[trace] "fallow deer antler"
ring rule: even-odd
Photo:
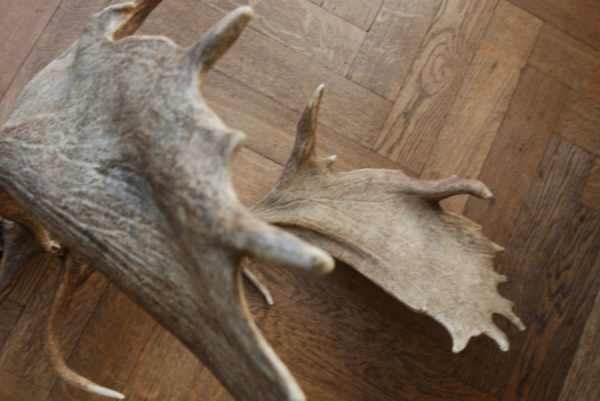
[[[301,389],[249,319],[242,291],[240,260],[246,255],[271,265],[290,267],[320,274],[332,270],[334,261],[323,251],[286,232],[255,217],[239,203],[230,180],[230,162],[245,135],[226,126],[205,103],[198,89],[204,75],[238,37],[253,13],[249,7],[240,7],[229,14],[192,47],[185,49],[162,37],[132,35],[159,0],[146,0],[109,7],[94,16],[77,42],[39,73],[27,86],[13,114],[0,133],[0,186],[6,190],[9,207],[26,209],[36,223],[15,219],[14,215],[2,212],[2,217],[29,224],[39,243],[45,244],[48,231],[59,241],[68,257],[81,257],[100,271],[165,326],[211,369],[238,401],[303,401]],[[49,335],[49,352],[55,366],[67,381],[100,394],[120,398],[120,394],[88,382],[64,366],[53,337]],[[69,269],[56,296],[50,327],[69,294]],[[74,269],[69,258],[64,268]],[[6,277],[14,277],[14,267]]]
[[[504,333],[492,323],[492,313],[501,314],[523,330],[523,324],[512,311],[510,302],[497,293],[496,286],[506,278],[493,271],[493,258],[503,248],[484,237],[479,226],[464,217],[442,211],[437,201],[458,194],[468,194],[492,201],[492,194],[484,184],[478,181],[453,176],[442,180],[423,180],[411,178],[398,170],[367,169],[338,173],[330,171],[336,156],[320,159],[315,154],[317,118],[323,88],[321,85],[314,93],[298,124],[296,141],[290,158],[279,181],[268,195],[254,206],[253,211],[266,221],[282,225],[352,266],[398,299],[417,311],[425,312],[444,325],[452,336],[454,353],[462,350],[471,337],[484,333],[494,339],[502,350],[508,350],[508,342]]]

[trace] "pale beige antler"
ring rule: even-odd
[[[441,180],[422,180],[411,178],[397,170],[366,169],[334,174],[330,169],[335,157],[318,159],[315,154],[317,118],[323,87],[316,90],[298,124],[296,143],[283,174],[271,192],[253,208],[256,214],[267,221],[282,225],[352,266],[398,299],[417,311],[427,313],[445,326],[452,336],[454,353],[462,350],[471,337],[484,333],[494,339],[503,351],[508,349],[508,342],[504,333],[492,323],[492,314],[497,313],[506,317],[523,330],[523,325],[511,309],[511,302],[500,296],[495,287],[506,278],[493,271],[493,259],[502,248],[484,237],[479,226],[464,217],[442,211],[437,201],[456,194],[469,194],[488,200],[493,200],[490,190],[480,181],[452,177]]]
[[[130,36],[159,1],[145,0],[110,7],[93,16],[78,42],[39,73],[27,86],[13,114],[0,133],[0,185],[15,203],[33,217],[32,228],[41,243],[49,231],[67,252],[74,250],[156,318],[206,364],[239,401],[304,401],[302,390],[250,320],[242,292],[240,261],[245,255],[272,265],[290,267],[319,274],[332,270],[334,261],[323,251],[274,226],[261,221],[240,204],[230,181],[230,162],[245,135],[226,126],[205,103],[198,88],[205,73],[234,42],[252,15],[252,9],[243,6],[233,11],[190,48],[182,48],[163,37]],[[52,331],[69,295],[69,260],[64,280],[57,293],[49,322],[48,351],[52,363],[66,381],[102,395],[120,398],[120,393],[101,387],[73,372],[64,364]]]

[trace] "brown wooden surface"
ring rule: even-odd
[[[461,198],[444,205],[481,223],[486,234],[507,248],[495,267],[510,278],[499,290],[512,301],[528,329],[520,333],[499,318],[496,323],[508,331],[512,349],[504,354],[487,338],[476,338],[461,354],[451,354],[449,334],[431,319],[411,312],[348,266],[342,265],[329,277],[319,278],[258,266],[277,303],[268,308],[253,288],[247,287],[248,302],[257,323],[312,400],[376,401],[419,400],[530,400],[593,401],[600,399],[599,373],[600,203],[600,62],[598,4],[591,0],[476,0],[298,0],[282,2],[265,0],[254,2],[259,15],[229,55],[209,74],[204,90],[210,104],[228,124],[247,132],[247,146],[236,159],[235,184],[246,204],[258,199],[275,181],[292,148],[295,123],[312,90],[323,81],[327,85],[319,131],[319,153],[338,155],[337,170],[365,167],[400,168],[429,177],[457,173],[483,179],[497,196],[493,209],[478,200]],[[209,371],[170,335],[98,273],[84,281],[60,329],[61,346],[71,366],[95,380],[124,392],[133,401],[233,401]],[[8,300],[0,308],[0,401],[37,401],[102,400],[57,382],[42,349],[42,327],[59,268],[47,258],[37,258],[30,264]],[[107,0],[42,2],[3,0],[0,30],[6,39],[0,45],[0,120],[5,121],[26,82],[75,39],[91,14],[112,1]],[[242,0],[163,0],[142,31],[164,34],[183,44],[190,44],[209,26]]]

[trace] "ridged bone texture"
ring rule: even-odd
[[[245,135],[227,127],[205,103],[199,91],[203,76],[237,38],[252,15],[250,7],[241,7],[231,12],[192,47],[183,49],[164,37],[130,36],[159,1],[151,0],[112,6],[93,16],[77,43],[38,74],[27,86],[13,114],[0,133],[0,182],[3,207],[1,217],[23,227],[26,244],[51,246],[58,242],[66,253],[63,283],[57,292],[49,329],[69,294],[69,281],[80,269],[79,257],[98,269],[176,336],[211,369],[237,400],[294,401],[305,399],[301,389],[249,319],[241,287],[241,259],[246,256],[271,265],[295,268],[318,274],[330,272],[334,264],[329,254],[280,229],[260,221],[239,203],[230,180],[230,161]],[[54,365],[64,380],[94,393],[121,399],[121,394],[84,379],[68,369],[62,360],[51,332],[47,348]],[[16,276],[19,266],[6,266],[5,282]]]
[[[417,180],[393,170],[360,170],[336,174],[329,169],[335,157],[319,160],[315,154],[317,115],[323,88],[319,86],[299,122],[295,148],[280,180],[268,196],[254,206],[252,214],[239,203],[230,181],[230,163],[244,135],[227,127],[206,105],[199,91],[204,75],[235,41],[253,13],[247,6],[235,9],[190,48],[182,48],[163,37],[131,36],[160,0],[143,0],[109,7],[94,16],[77,43],[38,74],[27,86],[15,111],[0,133],[0,224],[4,248],[0,265],[0,302],[29,258],[43,252],[58,252],[63,262],[63,278],[55,295],[47,327],[46,351],[59,376],[70,384],[106,397],[121,398],[125,395],[99,385],[70,370],[61,357],[53,328],[71,300],[73,286],[90,273],[90,266],[96,267],[176,336],[207,365],[238,401],[300,401],[305,399],[299,386],[259,333],[248,316],[241,286],[241,260],[245,255],[270,265],[295,268],[318,274],[330,272],[334,264],[328,253],[294,236],[290,231],[321,247],[352,266],[413,309],[430,314],[451,332],[456,353],[463,348],[471,337],[485,332],[505,350],[509,344],[504,334],[492,323],[491,315],[499,312],[521,328],[521,322],[495,288],[504,279],[492,270],[493,257],[502,249],[484,237],[477,225],[463,217],[443,212],[437,201],[456,194],[469,194],[492,200],[491,192],[481,182],[454,177],[433,181]],[[266,222],[285,226],[287,232]]]
[[[523,330],[523,324],[513,312],[511,302],[499,295],[495,287],[506,278],[493,271],[493,259],[503,248],[484,237],[479,226],[465,217],[445,212],[439,206],[439,200],[458,194],[468,194],[493,202],[492,193],[482,182],[454,176],[440,180],[422,180],[412,178],[397,170],[365,169],[339,173],[330,170],[336,155],[321,159],[315,155],[317,117],[323,89],[322,85],[317,89],[299,121],[294,149],[281,177],[269,194],[254,206],[253,211],[265,221],[282,225],[355,268],[389,293],[415,310],[429,315],[441,323],[451,333],[454,353],[463,350],[470,338],[483,333],[494,339],[502,350],[508,350],[508,341],[505,335],[492,321],[492,314],[501,314]]]

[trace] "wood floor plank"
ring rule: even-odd
[[[138,360],[127,385],[121,392],[126,395],[127,399],[132,401],[171,400],[184,401],[211,400],[190,390],[194,388],[204,368],[192,353],[187,350],[181,343],[165,330],[157,326]],[[208,385],[205,381],[204,386]]]
[[[8,299],[17,303],[23,306],[27,304],[35,292],[40,279],[43,277],[51,262],[52,256],[48,255],[39,255],[30,260],[24,268],[22,274],[19,278],[14,288],[9,295]]]
[[[253,89],[240,82],[216,71],[208,75],[204,88],[204,94],[210,106],[223,118],[226,123],[235,128],[240,129],[247,134],[246,147],[274,161],[280,165],[284,165],[289,157],[295,140],[296,126],[300,113]],[[346,170],[358,168],[390,168],[397,169],[401,167],[386,158],[366,148],[350,138],[340,134],[321,124],[318,129],[318,146],[317,153],[325,157],[336,153],[338,157],[333,169]],[[326,100],[330,95],[326,86],[324,96]],[[305,96],[307,102],[311,92],[307,92]]]
[[[600,65],[600,50],[596,50],[545,23],[531,56],[530,63],[543,72],[564,83],[583,95],[595,101],[600,102]]]
[[[0,369],[0,399],[3,401],[44,401],[48,395],[48,390],[39,387],[7,371]]]
[[[509,282],[500,286],[500,293],[513,301],[515,311],[523,320],[527,330],[518,333],[503,319],[495,318],[494,322],[500,327],[508,330],[512,348],[505,354],[490,348],[484,348],[476,342],[456,357],[455,372],[456,377],[502,400],[553,400],[558,398],[561,385],[566,374],[600,282],[598,251],[600,247],[600,213],[585,207],[578,200],[583,183],[593,160],[589,154],[570,143],[553,136],[533,180],[523,190],[528,194],[522,201],[521,213],[512,223],[515,228],[514,235],[498,261],[496,270],[508,276]]]
[[[0,368],[10,372],[37,386],[46,389],[50,388],[54,382],[56,377],[54,371],[47,360],[44,348],[44,332],[46,325],[46,319],[54,292],[56,287],[61,267],[55,257],[48,266],[33,295],[14,326],[0,354]],[[106,280],[97,272],[83,279],[79,282],[72,301],[66,313],[62,315],[56,328],[61,350],[64,355],[68,355],[74,347],[97,303],[106,284]]]
[[[12,329],[15,323],[21,314],[23,309],[23,306],[9,299],[5,299],[0,305],[0,352]]]
[[[400,333],[417,320],[430,322],[434,333],[445,335],[444,330],[428,318],[411,312],[352,269],[339,263],[332,275],[320,278],[299,274],[295,272],[262,266],[260,270],[275,299],[274,307],[265,307],[263,302],[255,302],[252,297],[249,303],[258,325],[274,348],[296,377],[306,393],[308,399],[359,401],[406,400],[416,399],[431,400],[468,400],[493,401],[492,397],[434,369],[426,368],[421,361],[405,353],[406,341],[420,341],[422,349],[438,348],[429,336],[431,331],[420,332],[412,326],[413,333],[407,337]],[[328,312],[314,314],[315,309]],[[323,297],[325,291],[329,296]]]
[[[519,306],[517,311],[528,327],[525,340],[514,345],[523,352],[512,354],[516,362],[504,371],[511,378],[502,385],[503,400],[527,399],[532,401],[557,399],[588,317],[591,312],[600,284],[600,213],[581,205],[579,195],[593,162],[592,156],[570,143],[553,136],[539,171],[541,176],[533,186],[531,196],[526,202],[517,224],[518,228],[510,244],[511,253],[506,255],[499,269],[508,274],[517,285],[511,287],[511,298]]]
[[[118,391],[123,389],[139,357],[156,325],[155,321],[112,284],[107,286],[94,312],[79,339],[76,347],[67,360],[70,367],[79,373],[102,385],[112,388]],[[51,390],[48,401],[103,400],[102,397],[90,395],[61,381],[57,381]]]
[[[594,154],[600,157],[600,104],[594,102],[573,91],[571,91],[559,120],[556,132],[564,138]]]
[[[490,208],[478,199],[468,199],[464,214],[483,225],[484,233],[501,245],[506,245],[511,237],[522,204],[529,196],[528,190],[535,177],[538,165],[542,158],[568,94],[568,88],[527,65],[522,73],[520,80],[512,100],[479,175],[479,179],[488,185],[496,198],[496,207]]]
[[[3,39],[0,48],[0,90],[0,99],[3,97],[12,80],[34,45],[36,41],[62,0],[37,1],[33,0],[3,0],[0,16],[0,35]]]
[[[519,8],[505,1],[500,1],[492,18],[483,43],[470,66],[456,99],[450,110],[445,123],[428,157],[421,174],[423,178],[438,179],[454,174],[469,178],[477,178],[482,167],[517,86],[522,69],[537,38],[542,22]],[[462,213],[467,202],[468,196],[455,196],[441,203],[448,210],[458,213]]]
[[[351,23],[365,31],[368,31],[380,8],[384,0],[325,0],[322,5],[324,9]]]
[[[576,38],[592,46],[597,50],[600,50],[600,9],[597,2],[586,0],[510,0],[515,4],[522,8],[546,21],[550,24]]]
[[[40,70],[65,50],[78,38],[81,31],[93,13],[99,10],[107,4],[109,0],[91,0],[83,2],[72,0],[63,0],[41,35],[36,44],[19,70],[0,103],[0,124],[4,124],[11,112],[27,82]],[[41,4],[47,2],[35,2]]]
[[[373,144],[380,129],[391,107],[390,102],[338,75],[330,70],[315,63],[309,58],[254,30],[247,30],[236,43],[230,52],[216,64],[216,69],[297,111],[303,110],[309,94],[321,83],[326,83],[328,90],[328,95],[321,108],[321,123],[338,132],[352,138],[369,147]],[[197,40],[208,27],[222,17],[223,13],[203,4],[190,0],[182,0],[174,3],[167,2],[160,5],[146,22],[144,32],[160,33],[171,37],[179,43],[189,44]]]
[[[595,165],[591,170],[586,183],[583,189],[581,196],[581,201],[587,206],[596,210],[600,210],[600,161],[596,161]]]
[[[445,0],[439,9],[424,40],[419,53],[379,136],[374,148],[380,153],[420,174],[430,150],[445,121],[445,117],[454,101],[473,57],[479,47],[490,18],[494,11],[497,1],[474,1]]]
[[[383,4],[354,61],[347,76],[353,81],[375,92],[391,101],[395,100],[402,86],[426,34],[431,22],[440,6],[442,0],[386,0]],[[345,0],[340,0],[339,3],[347,4]]]
[[[251,27],[305,56],[310,57],[312,61],[324,65],[340,75],[345,75],[349,67],[366,35],[363,30],[346,21],[326,12],[321,8],[307,0],[289,0],[284,2],[277,0],[261,0],[254,5],[256,15],[250,23]],[[247,4],[247,0],[204,0],[204,2],[215,6],[224,11],[229,11],[240,5]]]
[[[591,401],[600,399],[600,380],[598,380],[597,375],[600,370],[600,292],[599,292],[589,317],[577,348],[577,351],[562,389],[559,401]]]

